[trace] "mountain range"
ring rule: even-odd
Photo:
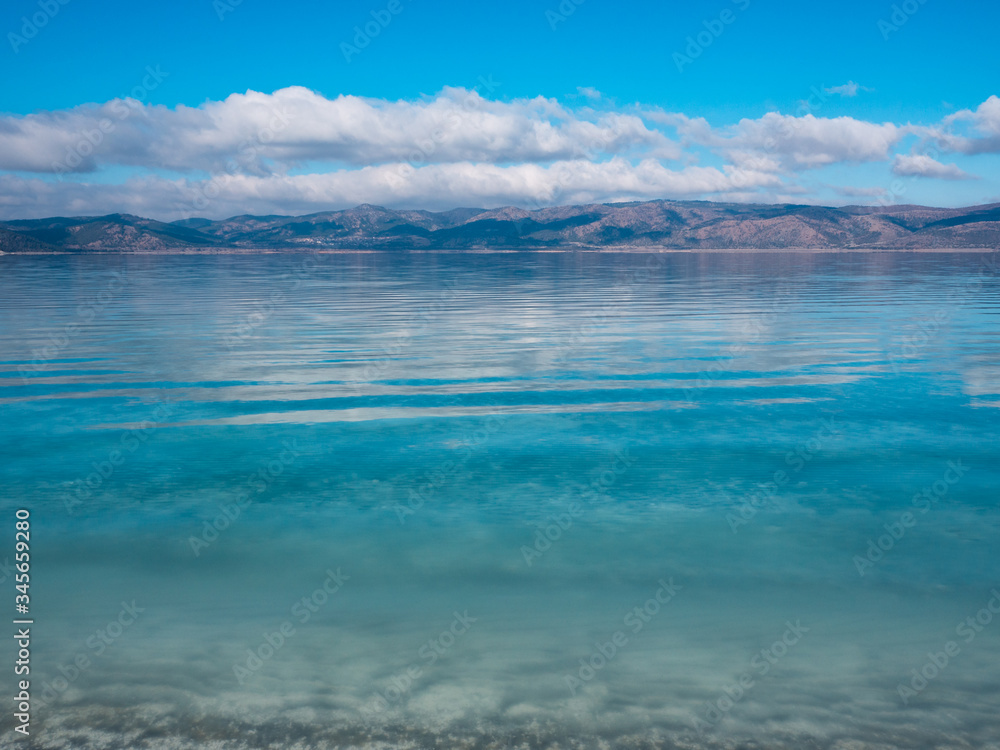
[[[168,253],[173,252],[232,252],[262,250],[353,250],[629,249],[857,249],[1000,248],[1000,203],[956,209],[911,205],[830,207],[788,204],[775,205],[656,200],[647,202],[578,205],[529,210],[512,207],[492,209],[459,208],[447,211],[395,210],[367,204],[349,209],[298,216],[237,216],[220,220],[193,218],[168,223],[126,214],[89,217],[0,221],[0,251],[7,253],[86,252]]]

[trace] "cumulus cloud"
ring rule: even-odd
[[[877,124],[848,117],[822,118],[809,114],[799,117],[774,113],[769,113],[756,120],[742,119],[736,126],[731,140],[736,148],[751,148],[776,155],[789,168],[813,168],[840,162],[867,162],[887,159],[892,148],[904,134],[904,130],[891,123]]]
[[[992,95],[974,110],[965,109],[948,116],[944,121],[945,128],[935,134],[938,145],[947,150],[967,154],[1000,153],[1000,97]],[[963,135],[947,132],[946,128],[953,128],[967,123],[972,127],[972,135]]]
[[[771,112],[719,127],[700,117],[632,106],[618,109],[595,89],[580,87],[575,107],[544,96],[503,101],[486,98],[475,89],[447,88],[432,96],[396,101],[344,95],[329,98],[303,87],[288,87],[269,94],[251,91],[193,107],[148,105],[130,98],[29,115],[0,115],[0,182],[0,216],[11,218],[60,214],[95,214],[125,211],[161,218],[218,217],[241,213],[301,213],[373,203],[396,207],[439,209],[460,205],[485,207],[667,198],[778,200],[799,196],[798,203],[818,200],[814,188],[804,187],[805,173],[832,165],[882,162],[896,174],[953,179],[975,178],[953,165],[934,160],[943,150],[971,153],[1000,152],[1000,98],[993,96],[974,110],[960,110],[934,125],[916,125]],[[914,136],[938,148],[928,156],[895,154],[902,140]],[[851,81],[826,91],[851,97],[865,88]],[[852,193],[832,188],[841,195],[874,196],[861,185]],[[115,181],[110,174],[132,175]]]
[[[405,160],[416,164],[473,161],[500,163],[541,162],[627,153],[633,149],[654,149],[660,157],[680,156],[679,148],[661,132],[648,128],[638,116],[611,112],[582,116],[545,97],[507,102],[487,100],[472,89],[447,88],[433,98],[416,101],[390,101],[349,96],[328,99],[304,87],[290,87],[268,94],[250,91],[194,107],[145,106],[132,100],[115,100],[99,106],[82,106],[70,110],[0,118],[0,169],[40,172],[91,172],[101,166],[123,165],[180,171],[237,171],[261,174],[283,172],[302,164],[317,161],[357,167]]]
[[[954,163],[944,164],[926,155],[920,154],[912,154],[910,155],[898,155],[894,158],[892,169],[894,174],[902,176],[914,176],[954,180],[976,179],[976,177],[962,170]]]
[[[891,150],[911,129],[890,123],[873,123],[849,117],[821,118],[810,114],[795,116],[771,112],[757,119],[743,119],[733,126],[715,129],[703,118],[690,118],[682,114],[661,114],[652,116],[658,121],[675,127],[684,144],[698,144],[717,150],[728,158],[745,161],[754,160],[759,164],[772,163],[774,167],[792,171],[815,168],[841,162],[887,161]]]

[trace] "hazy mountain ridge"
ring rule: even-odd
[[[4,252],[157,252],[274,249],[537,249],[626,247],[680,249],[856,249],[894,249],[1000,247],[1000,204],[951,209],[909,205],[883,207],[739,204],[692,201],[653,201],[637,203],[593,204],[528,210],[514,207],[491,209],[458,208],[449,211],[395,210],[366,204],[350,209],[299,216],[237,216],[217,221],[195,218],[166,223],[122,213],[99,217],[64,217],[0,222],[0,249]]]

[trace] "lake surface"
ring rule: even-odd
[[[33,746],[43,748],[882,748],[1000,748],[1000,275],[995,254],[393,254],[0,257],[1,511],[11,530],[0,557],[13,559],[14,509],[32,512]],[[19,746],[7,714],[0,745]],[[14,598],[14,580],[4,571],[2,596]]]

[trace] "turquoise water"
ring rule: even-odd
[[[1,257],[0,262],[1,512],[12,530],[0,557],[13,559],[13,510],[32,511],[33,746],[47,748],[577,748],[999,748],[1000,568],[1000,275],[994,255],[860,254],[504,254]],[[3,746],[19,742],[5,714]],[[14,597],[12,577],[1,572],[3,597]]]

